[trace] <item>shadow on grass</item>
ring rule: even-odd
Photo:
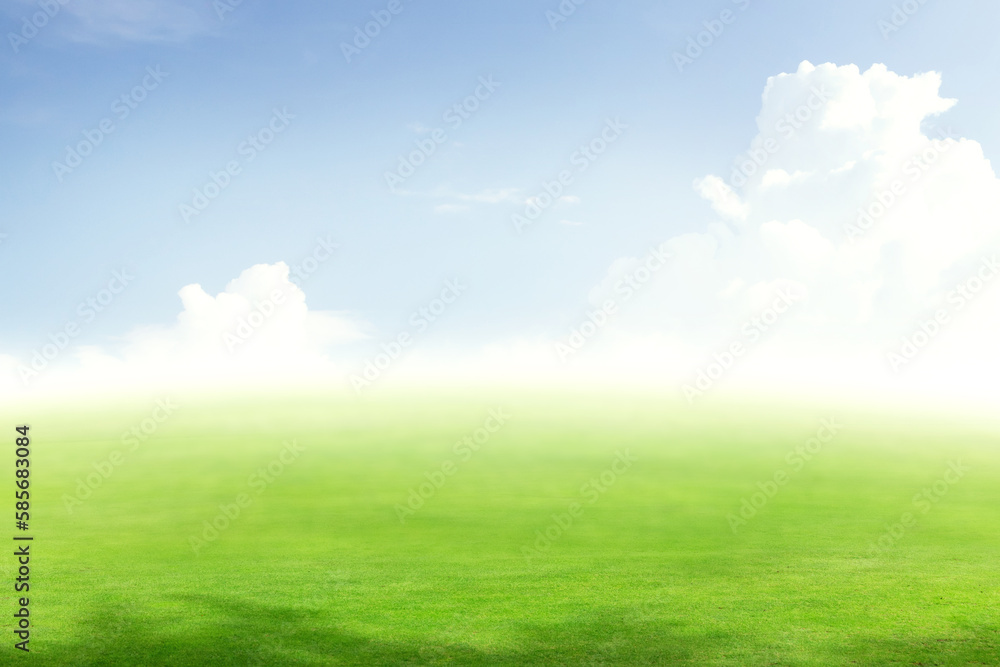
[[[792,647],[772,643],[747,626],[742,633],[695,628],[646,609],[612,607],[584,612],[574,619],[555,624],[508,624],[521,645],[513,649],[486,650],[456,643],[363,637],[329,625],[324,612],[259,604],[210,595],[175,596],[191,613],[183,627],[157,626],[143,620],[131,605],[93,610],[84,623],[93,632],[83,641],[38,646],[32,657],[37,665],[205,666],[242,665],[256,666],[289,665],[690,665],[888,665],[892,664],[969,665],[997,664],[995,631],[977,640],[938,639],[826,641]],[[787,658],[792,651],[799,659]]]
[[[664,665],[689,663],[693,651],[684,644],[690,641],[664,634],[662,623],[655,627],[634,617],[628,621],[620,614],[589,614],[578,622],[517,628],[524,646],[515,650],[487,651],[460,644],[435,641],[419,642],[388,638],[371,638],[350,634],[328,624],[324,612],[277,606],[267,606],[208,595],[192,595],[176,597],[190,611],[194,621],[183,628],[155,626],[132,613],[132,609],[119,606],[91,611],[82,624],[92,632],[85,640],[41,646],[35,650],[33,663],[43,665],[201,666],[230,665],[551,665]]]

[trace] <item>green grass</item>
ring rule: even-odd
[[[839,414],[845,428],[734,535],[726,519],[777,470],[791,471],[784,454],[814,435],[825,413],[801,409],[689,411],[669,402],[591,397],[499,400],[396,397],[361,403],[345,400],[187,402],[70,514],[62,497],[120,445],[120,434],[149,415],[153,404],[139,401],[112,409],[4,411],[11,432],[20,419],[32,424],[33,448],[32,656],[13,651],[9,620],[3,663],[51,665],[913,665],[1000,664],[1000,560],[1000,458],[995,431],[939,421]],[[461,462],[451,447],[501,405],[514,416],[469,461]],[[459,470],[403,524],[394,508],[448,458]],[[195,555],[188,538],[243,492],[254,500],[229,527]],[[910,500],[959,458],[971,469],[924,515]],[[306,448],[259,496],[247,483],[292,438]],[[546,551],[527,560],[522,551],[576,500],[585,511]],[[638,459],[591,505],[580,486],[606,469],[625,449]],[[870,547],[907,510],[918,519],[889,549]],[[4,615],[10,620],[15,598],[5,584]],[[0,462],[3,479],[11,479],[12,454]],[[0,559],[6,581],[11,579],[13,557]]]

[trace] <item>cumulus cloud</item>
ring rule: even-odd
[[[701,196],[712,203],[713,210],[720,215],[735,220],[745,220],[748,210],[748,205],[742,201],[724,181],[717,176],[710,175],[696,181],[694,186]]]
[[[946,390],[979,387],[977,368],[999,369],[995,341],[1000,331],[1000,286],[987,286],[959,309],[955,289],[976,276],[986,259],[1000,249],[1000,183],[978,144],[933,121],[956,103],[939,95],[941,79],[936,72],[903,77],[878,64],[863,72],[857,67],[802,63],[797,71],[769,78],[757,119],[758,133],[727,175],[707,175],[695,182],[695,189],[721,218],[704,232],[669,238],[665,244],[676,255],[672,265],[649,282],[642,305],[624,310],[615,329],[622,345],[646,349],[647,356],[636,363],[646,370],[669,358],[674,372],[690,378],[707,356],[741,337],[741,328],[782,284],[802,295],[802,302],[767,333],[742,366],[792,382],[829,383],[836,374],[844,384],[862,386],[876,378],[909,383],[921,378]],[[950,318],[910,360],[891,357],[931,314],[945,308]],[[689,350],[690,359],[678,363],[677,354],[657,354],[654,339],[673,350]],[[604,283],[612,283],[632,259],[614,262]],[[597,289],[590,302],[598,304],[608,290]],[[620,354],[605,345],[606,354]]]
[[[997,396],[1000,328],[1000,221],[1000,182],[977,141],[962,137],[939,118],[957,102],[940,96],[941,77],[934,72],[905,77],[877,64],[862,72],[857,66],[802,63],[795,72],[776,75],[765,83],[756,134],[730,165],[696,180],[693,188],[718,217],[701,231],[669,237],[651,249],[612,261],[603,280],[587,294],[591,310],[614,300],[618,307],[576,353],[560,359],[555,346],[568,338],[555,334],[495,343],[480,351],[414,349],[387,380],[420,384],[438,380],[596,382],[617,378],[678,390],[738,342],[746,351],[719,380],[720,387],[816,388],[857,393],[925,390],[952,396]],[[303,292],[289,282],[287,266],[253,266],[214,297],[196,284],[180,290],[183,309],[173,326],[132,331],[118,350],[78,350],[87,377],[118,373],[172,373],[177,377],[302,372],[340,383],[355,366],[349,360],[339,375],[326,355],[330,346],[362,338],[366,327],[345,314],[309,311]],[[253,331],[253,336],[234,344],[231,338],[275,290],[286,296],[283,306]],[[447,192],[456,205],[501,203],[520,199],[515,190],[503,189],[462,196]],[[658,252],[670,255],[662,265],[649,259]],[[578,331],[589,316],[581,311]]]
[[[146,356],[148,350],[170,358],[188,358],[204,361],[219,357],[225,352],[244,359],[252,358],[281,364],[320,357],[327,346],[362,339],[363,334],[357,323],[342,314],[310,311],[303,290],[289,279],[289,268],[283,261],[273,265],[260,264],[243,271],[239,277],[229,282],[224,291],[212,297],[198,284],[187,285],[178,292],[183,308],[174,326],[163,329],[144,329],[129,334],[126,352]]]
[[[309,310],[303,290],[289,279],[289,266],[281,263],[253,265],[228,283],[223,291],[212,296],[199,284],[186,285],[178,293],[182,309],[172,325],[139,327],[125,334],[114,348],[87,346],[73,350],[77,368],[56,368],[39,376],[40,386],[100,382],[111,387],[137,385],[198,387],[207,384],[234,384],[266,381],[339,380],[337,367],[328,354],[333,347],[367,338],[367,324],[345,313]]]

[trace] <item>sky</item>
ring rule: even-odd
[[[610,377],[673,388],[692,401],[724,384],[772,382],[788,387],[923,387],[980,395],[989,388],[982,369],[996,367],[996,289],[954,296],[969,279],[989,275],[1000,193],[992,164],[1000,155],[997,4],[982,1],[796,3],[738,0],[692,3],[567,1],[282,3],[176,0],[17,2],[0,8],[6,42],[0,50],[0,306],[0,391],[19,393],[91,385],[99,378],[120,389],[137,380],[189,382],[208,367],[241,381],[277,374],[364,391],[394,379],[468,378],[531,382],[542,376],[599,383]],[[888,211],[862,230],[849,227],[895,181],[901,181]],[[939,327],[905,364],[891,355],[937,316]],[[754,149],[763,163],[744,180],[735,172]],[[752,321],[788,306],[766,330]]]

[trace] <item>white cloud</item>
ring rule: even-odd
[[[441,186],[429,192],[399,190],[394,193],[401,196],[410,196],[427,197],[439,199],[451,199],[459,202],[494,205],[511,202],[516,203],[524,203],[524,198],[518,195],[519,189],[515,188],[492,188],[473,193],[465,193],[457,192],[446,186]],[[449,204],[444,204],[440,206],[449,206]]]
[[[1000,284],[984,291],[971,306],[953,314],[952,322],[898,376],[890,371],[887,354],[935,308],[948,307],[946,295],[1000,247],[1000,183],[977,143],[968,139],[943,143],[936,132],[922,132],[925,121],[951,108],[956,101],[939,97],[940,76],[933,72],[906,78],[877,65],[862,73],[856,66],[802,64],[797,72],[770,78],[766,85],[754,148],[773,138],[777,143],[761,168],[737,191],[715,174],[695,181],[695,189],[738,232],[716,226],[701,234],[689,234],[666,241],[677,256],[674,264],[651,283],[643,303],[624,310],[617,324],[623,339],[671,341],[675,349],[700,350],[683,368],[669,369],[683,377],[740,333],[740,325],[759,311],[761,298],[781,284],[797,286],[808,297],[786,320],[779,322],[733,377],[744,375],[749,383],[766,377],[790,384],[838,382],[858,388],[915,383],[955,392],[982,386],[977,369],[1000,371],[1000,355],[994,342],[1000,334]],[[818,91],[830,98],[792,133],[776,133],[771,130]],[[859,236],[850,231],[860,213],[895,185],[899,190],[885,212]],[[655,353],[632,370],[649,373],[658,363]],[[608,271],[609,279],[622,271],[617,262]]]
[[[283,261],[272,265],[258,264],[242,272],[239,277],[229,282],[224,291],[212,297],[198,284],[187,285],[178,292],[183,306],[175,325],[165,329],[145,329],[130,334],[126,355],[137,353],[143,357],[146,348],[156,349],[157,354],[176,359],[190,358],[208,361],[230,351],[234,356],[281,363],[319,358],[327,346],[362,339],[364,335],[358,325],[344,314],[309,311],[303,290],[289,280],[289,268]],[[240,322],[247,322],[252,326],[240,332]],[[235,339],[226,337],[235,334]]]
[[[439,204],[434,207],[434,212],[441,214],[450,214],[463,213],[469,211],[469,207],[464,205],[456,204]]]
[[[945,142],[925,124],[956,103],[939,96],[940,77],[934,73],[900,77],[879,64],[862,73],[856,66],[802,64],[796,72],[771,77],[766,84],[751,148],[773,142],[764,164],[736,188],[715,174],[696,180],[695,188],[721,218],[701,232],[670,237],[660,245],[673,256],[566,366],[555,356],[554,343],[566,336],[499,341],[475,354],[468,351],[414,349],[386,381],[422,383],[433,377],[522,382],[607,382],[609,378],[678,390],[717,352],[745,336],[742,328],[785,291],[800,301],[768,329],[720,383],[728,387],[832,388],[857,395],[925,390],[952,396],[998,395],[995,378],[1000,371],[1000,276],[959,309],[948,297],[1000,249],[1000,182],[978,143],[964,137]],[[174,326],[133,332],[117,352],[81,350],[86,368],[167,368],[184,375],[204,363],[229,373],[329,369],[323,351],[330,345],[359,338],[365,329],[343,315],[308,311],[303,293],[287,281],[287,269],[280,265],[253,267],[215,297],[194,285],[181,291],[184,310]],[[273,287],[290,291],[289,309],[233,356],[224,349],[223,333]],[[890,370],[887,354],[938,310],[946,309],[950,320],[898,375]],[[606,277],[586,296],[594,308],[616,294],[615,284],[641,260],[627,256],[610,262]],[[517,189],[494,189],[468,195],[441,190],[423,196],[452,199],[441,206],[518,201]],[[878,208],[883,207],[860,236],[852,232],[861,212]],[[803,109],[796,126],[780,124]],[[336,383],[346,376],[326,373]]]
[[[64,11],[75,20],[65,26],[68,37],[76,41],[100,43],[112,39],[139,42],[181,41],[194,35],[208,31],[218,19],[210,9],[211,4],[194,0],[74,0],[65,4]]]
[[[695,181],[695,188],[702,197],[710,201],[715,211],[726,218],[738,221],[745,220],[749,209],[747,204],[718,176],[710,175]]]
[[[962,138],[943,144],[937,130],[923,130],[926,122],[956,104],[939,96],[940,77],[935,73],[901,77],[879,64],[862,73],[856,66],[802,64],[795,73],[774,76],[767,82],[752,148],[774,138],[777,146],[744,185],[735,189],[715,174],[696,180],[695,189],[722,219],[703,232],[670,237],[661,245],[674,256],[631,300],[623,301],[605,326],[565,365],[559,363],[552,339],[493,344],[476,359],[450,365],[438,357],[410,367],[408,380],[416,383],[422,372],[468,378],[519,376],[520,381],[646,385],[676,392],[735,340],[750,348],[710,391],[782,391],[797,396],[812,392],[841,399],[995,401],[1000,395],[995,379],[1000,369],[1000,276],[959,309],[954,289],[975,275],[987,258],[1000,255],[1000,182],[976,141]],[[949,320],[900,372],[892,372],[888,356],[932,317],[936,309],[946,309]],[[613,260],[604,279],[587,295],[591,310],[616,297],[615,285],[641,263],[635,256]],[[783,291],[800,300],[752,344],[743,332]],[[868,230],[852,241],[849,231],[859,215],[898,181],[903,190]],[[778,122],[801,109],[818,93],[828,100],[800,116],[810,118],[790,133],[773,130]]]
[[[521,201],[517,198],[518,188],[498,188],[484,190],[478,193],[470,194],[464,194],[458,193],[451,195],[462,201],[491,204],[497,204],[507,202],[517,202]]]
[[[762,179],[761,184],[761,188],[778,187],[786,187],[794,182],[799,182],[804,180],[811,175],[801,171],[790,174],[782,169],[771,169],[766,171]]]
[[[103,384],[108,387],[145,386],[170,386],[193,387],[274,382],[327,381],[341,373],[328,354],[333,347],[366,338],[367,325],[348,314],[309,310],[303,290],[289,280],[289,266],[282,262],[271,265],[259,264],[247,269],[214,296],[197,284],[186,285],[178,293],[183,308],[172,325],[139,327],[122,336],[119,344],[111,347],[84,346],[68,353],[77,363],[73,368],[61,363],[42,373],[31,385],[39,390]]]

